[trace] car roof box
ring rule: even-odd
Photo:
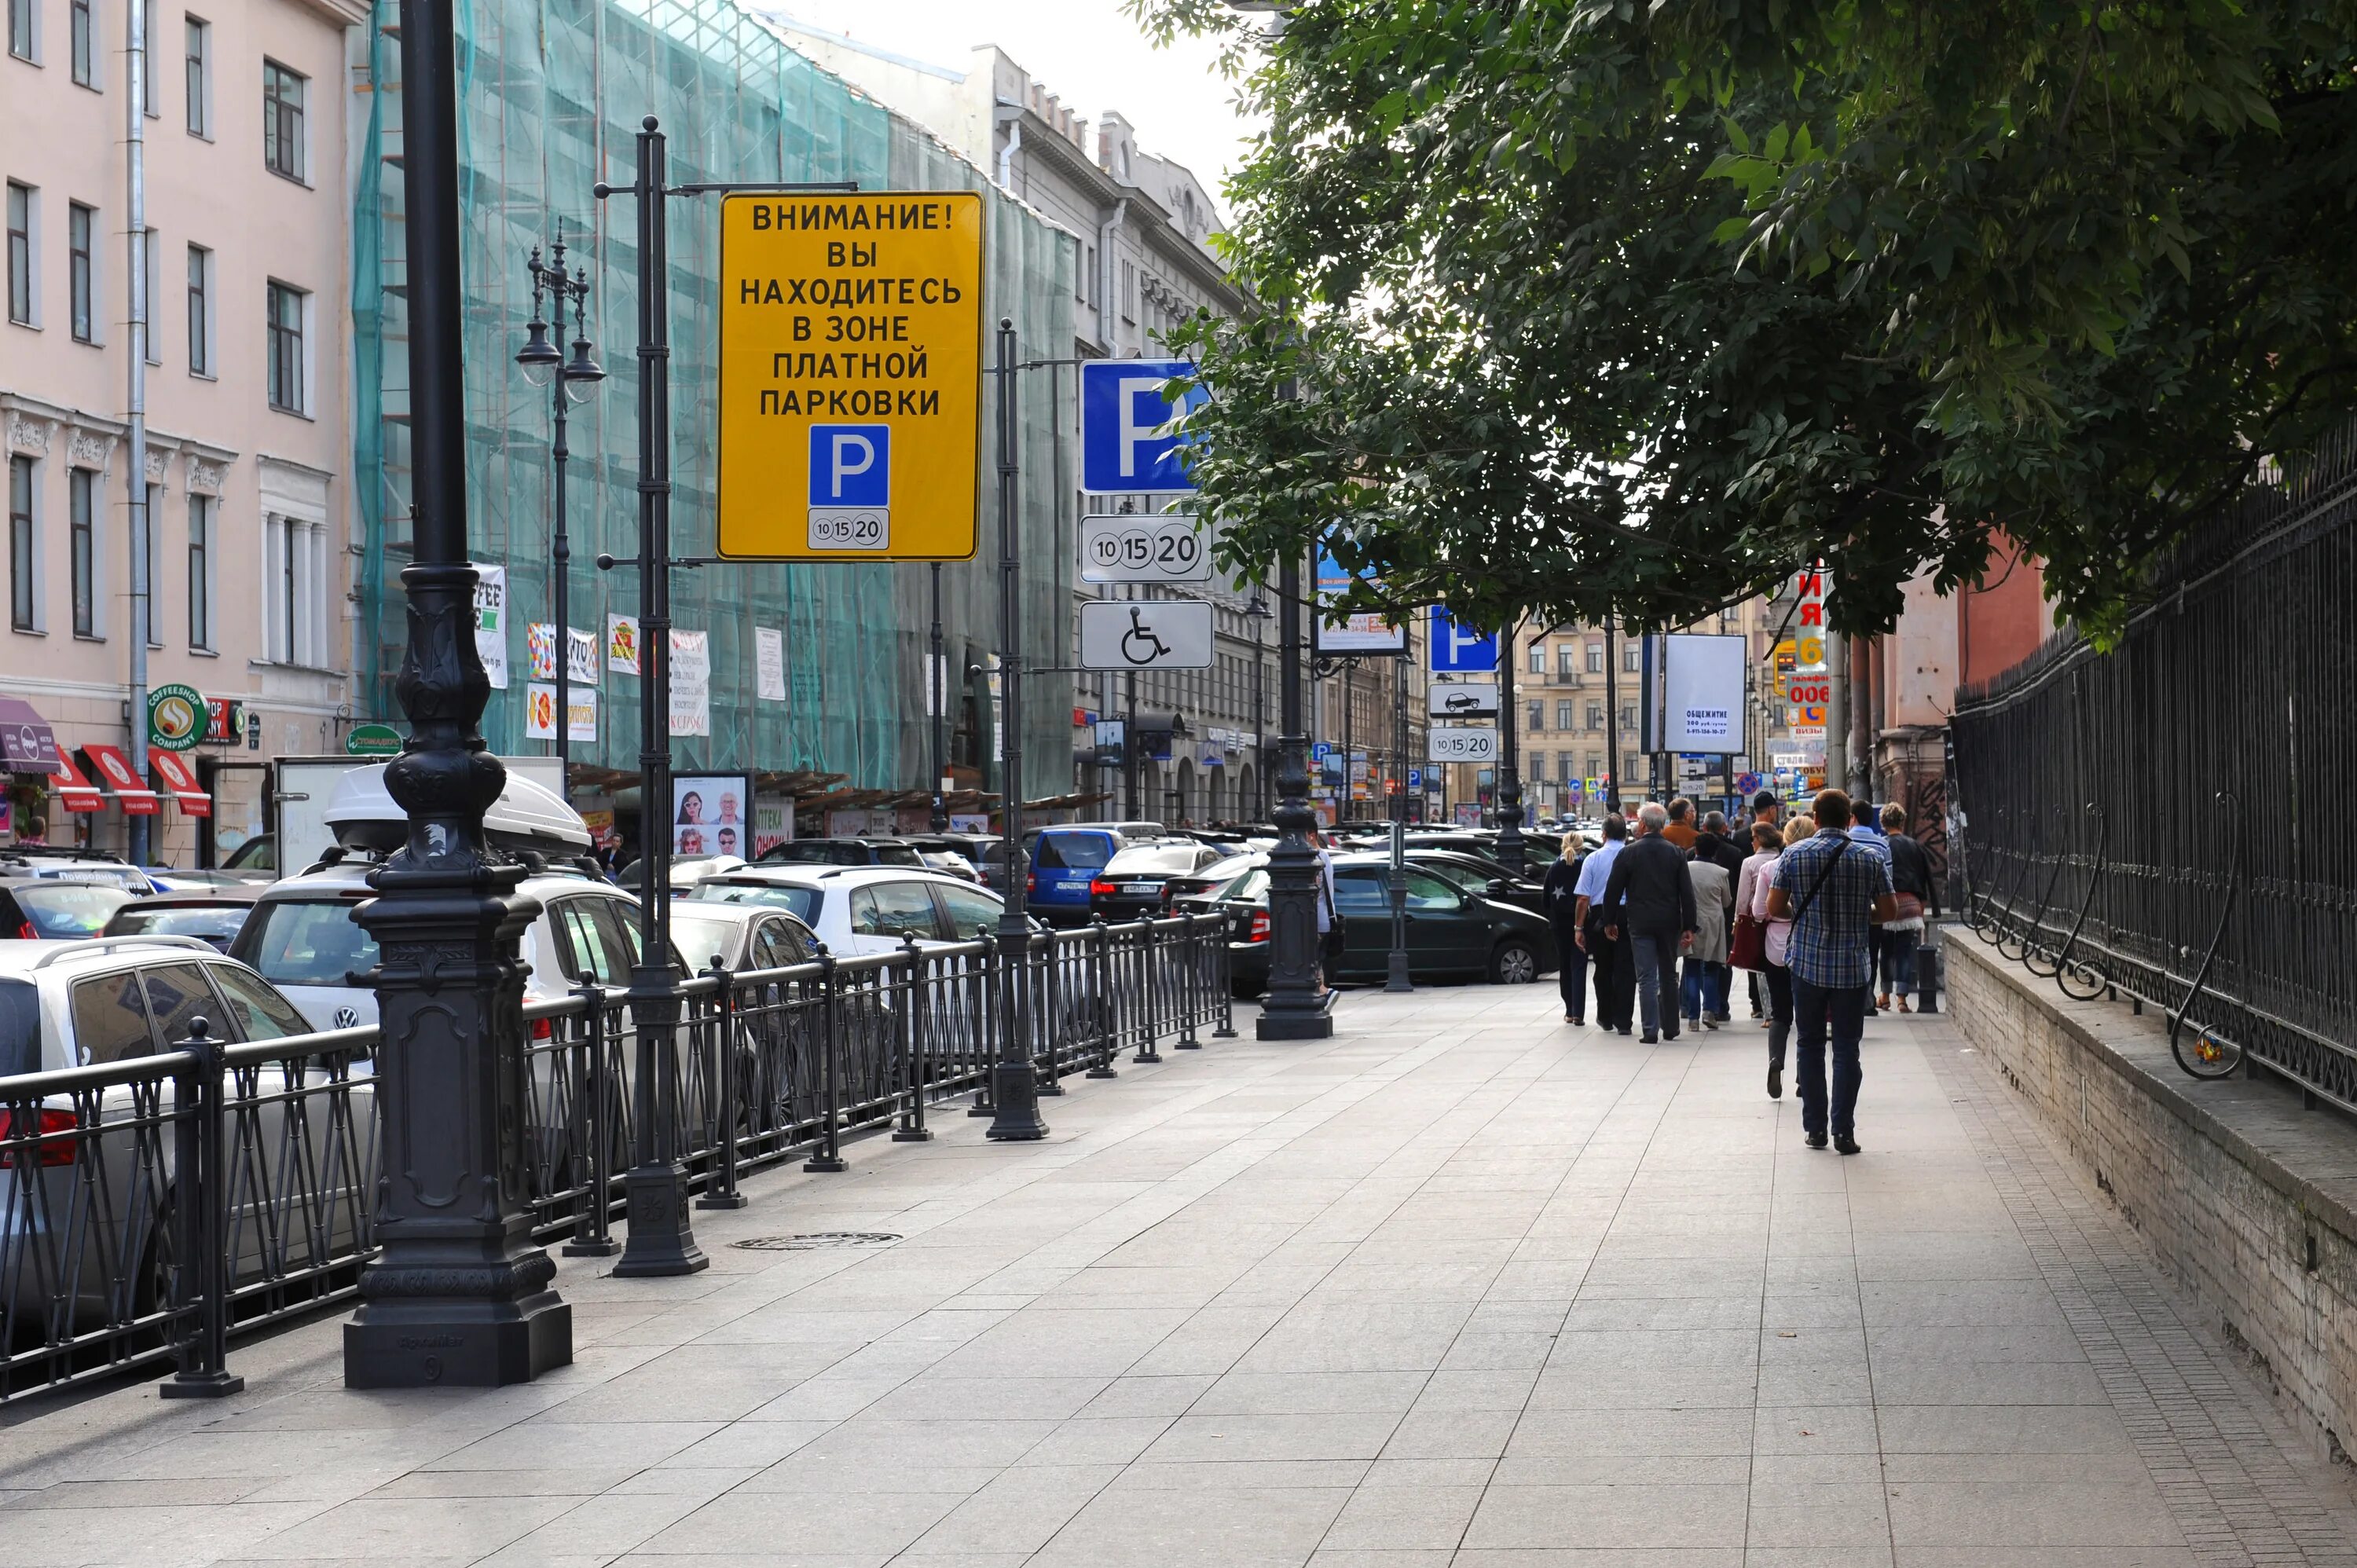
[[[499,798],[485,814],[486,833],[494,846],[549,854],[568,854],[587,849],[591,840],[583,819],[553,791],[511,770]],[[393,800],[384,783],[385,764],[357,768],[339,779],[325,818],[339,843],[349,849],[391,854],[406,843],[407,821],[405,811]]]

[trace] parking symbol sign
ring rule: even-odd
[[[842,551],[886,551],[890,542],[890,427],[888,424],[815,424],[809,428],[809,549]]]

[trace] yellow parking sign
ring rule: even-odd
[[[722,203],[717,553],[742,559],[940,560],[970,558],[975,552],[982,329],[983,197],[974,192],[877,192],[851,194],[735,194]]]

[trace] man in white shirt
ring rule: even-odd
[[[1588,854],[1575,889],[1575,917],[1581,932],[1581,944],[1593,965],[1598,1027],[1626,1035],[1632,1033],[1635,1001],[1635,976],[1623,943],[1605,936],[1600,907],[1613,865],[1627,845],[1627,822],[1617,813],[1603,818],[1604,843]]]

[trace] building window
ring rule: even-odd
[[[1625,671],[1637,672],[1641,671],[1641,648],[1639,644],[1633,642],[1625,644],[1622,649],[1622,663]]]
[[[1535,675],[1544,675],[1545,671],[1544,649],[1542,645],[1534,643],[1527,650],[1529,672]]]
[[[12,455],[9,459],[9,544],[12,628],[18,631],[38,630],[37,523],[35,512],[35,460],[27,456]]]
[[[141,70],[144,114],[149,118],[160,117],[162,102],[160,75],[155,66],[160,55],[155,27],[156,17],[153,0],[133,0],[137,6],[141,27],[142,52]]]
[[[192,374],[210,379],[214,375],[213,363],[214,325],[211,307],[214,259],[211,250],[192,244],[188,247],[187,274],[189,370]]]
[[[1633,736],[1638,729],[1636,706],[1631,703],[1621,704],[1620,718],[1620,728],[1625,734]]]
[[[69,0],[72,80],[78,84],[100,91],[97,74],[98,41],[96,36],[97,22],[92,0]]]
[[[162,532],[158,521],[162,506],[163,488],[157,484],[145,486],[145,504],[135,530],[135,545],[144,544],[145,568],[144,602],[135,606],[135,618],[143,623],[148,646],[156,650],[164,647],[162,618],[156,608],[161,591],[163,563]]]
[[[1544,700],[1530,700],[1527,703],[1527,729],[1533,733],[1539,733],[1544,731]]]
[[[72,337],[78,341],[93,344],[96,340],[95,300],[97,288],[95,240],[97,224],[95,209],[78,203],[70,203],[69,245],[70,265],[70,309]]]
[[[1584,777],[1591,779],[1600,778],[1603,771],[1601,756],[1590,753],[1587,757]]]
[[[188,499],[188,643],[192,650],[210,652],[214,647],[213,611],[213,541],[215,498],[191,494]]]
[[[1565,678],[1570,678],[1577,674],[1577,651],[1575,646],[1568,644],[1558,644],[1556,650],[1557,674]]]
[[[1604,726],[1604,705],[1602,702],[1591,700],[1587,706],[1587,715],[1586,729],[1596,730]]]
[[[308,296],[302,291],[274,281],[267,285],[267,398],[272,408],[300,414],[307,413],[304,354],[304,317]]]
[[[212,97],[210,23],[193,16],[184,17],[185,85],[187,106],[187,127],[188,134],[209,139],[212,136]]]
[[[264,66],[265,165],[272,171],[299,182],[307,178],[304,143],[304,100],[307,79],[266,59]]]
[[[36,24],[37,0],[7,0],[8,52],[14,57],[38,64]]]
[[[1586,645],[1586,667],[1588,672],[1600,674],[1605,671],[1605,650],[1602,642],[1591,641]]]
[[[31,188],[11,181],[6,186],[6,250],[8,320],[20,325],[37,325],[35,282],[37,254],[35,195]]]
[[[324,527],[295,518],[269,515],[264,521],[265,626],[269,660],[277,662],[319,668],[326,665],[323,587],[325,575]]]
[[[76,636],[99,637],[97,573],[99,564],[96,523],[98,475],[92,470],[77,467],[70,471],[70,522],[73,629]]]
[[[1125,260],[1121,263],[1120,281],[1120,311],[1123,321],[1135,322],[1136,316],[1136,291],[1137,274],[1135,263]]]
[[[1555,728],[1560,731],[1571,731],[1575,726],[1576,703],[1570,699],[1557,700],[1555,706]]]

